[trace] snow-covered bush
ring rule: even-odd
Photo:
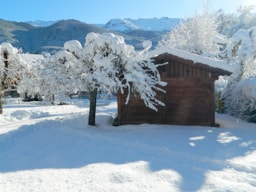
[[[251,78],[253,79],[248,79],[240,81],[232,91],[231,93],[230,100],[231,100],[230,105],[231,110],[230,111],[232,115],[236,116],[249,121],[256,122],[256,78]]]
[[[253,106],[253,99],[249,98],[245,95],[241,95],[245,101],[239,103],[237,100],[242,98],[233,95],[239,92],[237,91],[239,90],[243,91],[242,87],[247,80],[256,77],[256,26],[246,30],[241,29],[230,38],[227,44],[226,49],[219,54],[220,58],[227,60],[228,63],[233,65],[237,68],[235,72],[229,79],[228,85],[226,87],[223,92],[224,106],[226,112],[247,119],[245,114],[249,114],[255,110],[247,105]]]

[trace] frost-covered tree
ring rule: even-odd
[[[39,96],[39,94],[41,90],[41,80],[42,80],[39,75],[39,68],[41,63],[44,58],[42,55],[29,54],[27,53],[28,54],[23,54],[21,55],[23,59],[26,63],[26,71],[23,76],[23,77],[19,83],[18,84],[17,89],[19,93],[25,93],[25,99],[27,99],[31,98],[35,99],[38,94]]]
[[[225,37],[218,32],[218,23],[216,19],[216,13],[214,12],[210,13],[205,5],[205,8],[203,14],[195,14],[194,17],[186,19],[173,29],[159,42],[158,47],[172,47],[184,50],[193,53],[201,55],[207,53],[214,53],[218,51],[220,47],[218,42],[222,42]]]
[[[247,103],[252,101],[254,102],[255,98],[249,98],[249,96],[254,94],[248,94],[243,90],[249,90],[242,86],[248,85],[242,82],[247,82],[248,79],[256,78],[256,27],[251,28],[246,30],[241,29],[230,38],[227,44],[226,49],[219,54],[220,58],[225,59],[230,64],[235,65],[237,71],[232,75],[226,88],[224,89],[223,96],[225,103],[225,108],[227,112],[233,115],[245,118],[245,114],[249,114],[251,109],[253,109],[252,105]],[[245,106],[242,107],[243,104],[251,107],[249,109]],[[256,109],[256,105],[254,105],[254,110]]]
[[[40,79],[40,94],[44,95],[46,100],[51,101],[53,104],[55,100],[55,96],[57,96],[61,98],[65,97],[68,93],[72,92],[75,87],[79,85],[76,79],[72,79],[72,77],[76,75],[76,71],[75,70],[79,67],[76,67],[77,63],[79,60],[72,54],[65,50],[61,51],[56,53],[56,54],[47,56],[44,60],[42,60],[41,64],[38,69],[38,75]]]
[[[55,63],[62,63],[62,70],[66,70],[65,83],[66,86],[81,89],[90,93],[90,110],[88,122],[89,125],[95,125],[96,101],[97,92],[102,91],[108,94],[119,91],[124,94],[124,90],[128,90],[127,103],[128,103],[131,92],[135,92],[140,95],[146,106],[157,111],[156,105],[165,105],[156,98],[156,90],[163,90],[159,87],[165,85],[165,83],[161,81],[156,65],[149,59],[145,57],[145,52],[148,48],[141,52],[136,52],[132,46],[126,44],[123,37],[109,33],[102,34],[94,33],[89,33],[86,38],[86,42],[84,47],[77,41],[69,41],[65,43],[64,50],[55,55]],[[70,86],[73,82],[77,86]]]
[[[154,110],[157,110],[156,106],[164,104],[157,99],[156,100],[156,95],[155,90],[160,90],[159,85],[165,84],[160,80],[160,76],[158,72],[157,67],[152,60],[146,57],[145,53],[149,48],[149,44],[144,44],[145,48],[142,52],[136,52],[133,47],[126,44],[123,37],[112,34],[99,34],[91,33],[86,37],[85,52],[88,53],[90,66],[92,66],[93,88],[97,88],[100,90],[106,90],[115,91],[119,90],[124,94],[124,88],[128,90],[127,104],[128,103],[131,92],[136,92],[141,98],[144,102],[146,106]]]
[[[16,87],[18,82],[21,80],[25,70],[24,61],[21,59],[19,50],[11,45],[10,43],[2,43],[0,46],[0,100],[2,97],[3,91],[9,88],[14,88]],[[2,113],[2,104],[0,104],[0,113]]]
[[[220,33],[230,38],[239,30],[242,29],[248,29],[256,25],[256,13],[254,12],[255,8],[254,6],[246,6],[244,7],[240,7],[237,11],[236,13],[232,13],[228,14],[226,13],[222,10],[218,10],[216,16],[217,14],[217,18],[219,25],[218,30],[219,28]]]

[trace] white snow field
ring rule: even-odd
[[[0,115],[0,192],[91,192],[163,192],[196,191],[201,192],[210,191],[252,192],[256,191],[256,124],[251,124],[227,115],[216,114],[216,121],[220,124],[220,128],[195,126],[157,125],[129,125],[114,127],[110,124],[117,111],[117,104],[115,100],[102,101],[98,103],[96,121],[98,126],[92,127],[87,125],[88,109],[88,104],[86,100],[74,100],[68,105],[59,105],[53,106],[40,103],[32,103],[4,104],[3,115]]]

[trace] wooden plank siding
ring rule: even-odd
[[[198,125],[215,126],[214,91],[214,82],[218,77],[220,75],[230,75],[229,72],[213,68],[203,64],[195,64],[191,61],[186,60],[169,54],[164,54],[155,58],[155,63],[158,64],[168,62],[168,64],[158,68],[163,81],[167,82],[167,86],[164,87],[166,93],[158,92],[157,97],[165,103],[165,107],[159,106],[157,112],[146,107],[141,99],[137,96],[132,94],[129,103],[125,106],[126,95],[118,94],[118,120],[119,124],[139,124],[143,123],[160,124]]]

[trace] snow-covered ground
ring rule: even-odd
[[[220,124],[220,128],[193,126],[159,125],[130,125],[115,127],[111,126],[111,122],[116,113],[117,104],[115,100],[100,102],[97,108],[96,127],[87,126],[88,108],[87,100],[73,100],[75,104],[54,106],[36,103],[4,104],[4,112],[0,117],[0,192],[25,192],[29,191],[44,192],[76,192],[80,191],[107,192],[138,192],[209,191],[243,191],[248,192],[256,191],[256,125],[245,122],[226,115],[216,115],[216,120]]]

